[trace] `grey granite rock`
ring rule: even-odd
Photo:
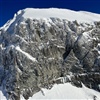
[[[100,91],[98,87],[100,83],[100,43],[100,30],[98,24],[98,22],[95,22],[95,25],[91,25],[86,23],[83,24],[76,21],[71,22],[66,20],[62,20],[57,18],[52,18],[48,20],[48,23],[44,20],[42,19],[36,19],[32,20],[32,19],[23,20],[23,24],[22,22],[17,22],[18,25],[14,24],[6,31],[5,32],[2,28],[1,30],[0,37],[0,83],[3,87],[6,93],[7,98],[10,100],[20,100],[20,95],[23,95],[25,99],[27,99],[31,96],[37,92],[41,90],[42,86],[44,88],[50,88],[55,83],[61,83],[61,81],[56,79],[61,77],[65,77],[64,79],[67,78],[65,82],[70,82],[74,85],[81,87],[81,83],[83,83],[87,86],[91,88],[93,88]],[[70,79],[69,80],[66,76],[68,75],[72,78]],[[86,24],[85,26],[83,25]]]

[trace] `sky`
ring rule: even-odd
[[[0,0],[0,27],[4,25],[8,20],[12,19],[15,13],[19,10],[27,8],[52,8],[50,7],[56,8],[60,8],[69,9],[77,11],[87,11],[91,12],[98,13],[100,14],[100,0]]]

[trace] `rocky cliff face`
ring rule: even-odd
[[[57,18],[51,18],[47,19],[26,19],[22,21],[16,21],[11,24],[7,30],[2,29],[1,27],[0,34],[0,85],[2,85],[6,93],[6,97],[11,100],[20,100],[20,95],[23,95],[25,99],[27,99],[31,96],[37,92],[41,90],[42,87],[48,88],[52,87],[54,83],[61,83],[60,77],[63,77],[65,83],[66,82],[70,82],[74,85],[80,87],[82,86],[81,83],[85,84],[88,87],[100,91],[100,86],[99,88],[100,82],[100,22],[94,22],[94,24],[83,23],[79,23],[76,21],[70,21]]]

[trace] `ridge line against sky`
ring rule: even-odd
[[[8,20],[13,18],[14,14],[19,10],[26,8],[52,8],[50,7],[56,8],[60,8],[69,9],[77,11],[87,11],[96,13],[100,13],[100,1],[98,0],[19,0],[21,1],[15,0],[0,0],[0,27],[4,25]]]

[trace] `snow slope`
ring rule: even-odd
[[[89,13],[91,12],[79,11],[74,11],[66,9],[51,8],[49,9],[40,9],[26,8],[28,9],[24,9],[24,12],[22,16],[25,18],[48,18],[52,17],[55,18],[66,19],[70,21],[72,21],[76,20],[80,22],[89,22],[96,21],[100,21],[100,15],[99,14]]]
[[[18,14],[15,14],[13,19],[8,21],[4,26],[0,28],[0,29],[2,28],[6,31],[10,26],[11,28],[11,24],[13,27],[14,23],[16,26],[20,20],[20,22],[28,18],[33,19],[43,19],[56,18],[65,19],[69,21],[73,21],[77,20],[79,22],[89,23],[93,23],[95,21],[100,21],[100,14],[90,13],[92,12],[78,11],[74,11],[66,9],[51,8],[47,9],[42,9],[36,8],[38,9],[34,8],[25,8],[27,9],[20,10],[16,13]]]
[[[88,88],[83,85],[83,87],[81,88],[76,87],[70,84],[70,83],[67,83],[63,84],[58,84],[60,85],[55,84],[51,90],[43,89],[41,89],[43,90],[33,95],[33,97],[30,97],[29,100],[36,100],[40,99],[45,100],[46,99],[47,100],[54,99],[52,100],[56,99],[57,100],[58,99],[63,100],[61,99],[72,100],[70,99],[79,100],[94,100],[95,97],[97,99],[95,100],[100,100],[100,93],[94,90]],[[22,96],[21,97],[22,99],[20,100],[24,100]]]

